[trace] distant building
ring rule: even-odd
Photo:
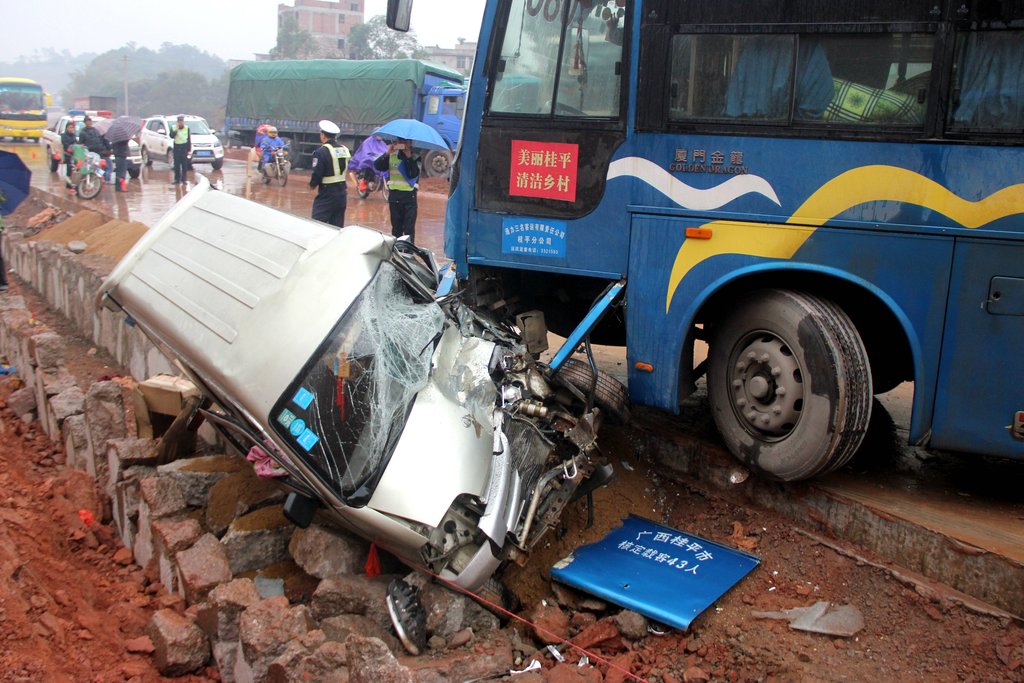
[[[460,38],[456,47],[452,48],[442,48],[438,46],[424,47],[425,59],[448,67],[466,75],[470,74],[474,61],[477,44],[476,42],[468,42],[464,39]]]
[[[347,56],[349,33],[352,27],[364,22],[364,0],[295,0],[293,5],[278,4],[278,26],[280,27],[287,17],[293,17],[296,21],[298,29],[309,32],[320,48],[317,57],[326,58],[343,58]]]

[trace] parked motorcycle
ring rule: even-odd
[[[107,160],[101,158],[99,154],[89,151],[82,145],[73,145],[72,150],[72,173],[69,181],[78,196],[84,199],[91,199],[96,197],[102,189],[103,181]]]
[[[288,177],[290,170],[290,162],[288,159],[288,147],[280,147],[275,149],[271,153],[271,158],[263,164],[261,169],[264,183],[269,184],[273,179],[278,181],[283,188],[287,183]]]

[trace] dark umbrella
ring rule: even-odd
[[[19,157],[15,154],[0,150],[0,194],[4,198],[0,202],[0,215],[8,215],[13,212],[29,193],[31,173]]]
[[[141,130],[142,124],[140,119],[127,116],[120,116],[115,119],[109,119],[97,121],[94,126],[111,144],[126,141],[135,135]]]

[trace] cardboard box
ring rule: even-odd
[[[157,438],[163,435],[180,412],[187,398],[201,394],[193,383],[186,379],[170,375],[157,375],[138,384],[132,394],[132,398],[136,421],[137,434],[139,438]]]
[[[186,398],[200,395],[198,388],[189,380],[171,375],[160,374],[150,378],[138,384],[138,389],[141,393],[150,412],[176,417],[180,413]]]

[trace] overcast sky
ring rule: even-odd
[[[155,50],[164,43],[189,44],[225,59],[251,59],[254,53],[266,53],[276,44],[277,4],[293,4],[291,0],[281,3],[277,0],[173,0],[166,2],[119,0],[3,0],[3,35],[0,39],[0,62],[10,62],[22,57],[31,58],[37,49],[53,48],[59,51],[68,50],[73,54],[88,52],[101,53],[130,43]],[[476,42],[485,0],[415,0],[411,26],[421,45],[453,47],[459,37]],[[386,12],[386,0],[365,0],[365,19]]]

